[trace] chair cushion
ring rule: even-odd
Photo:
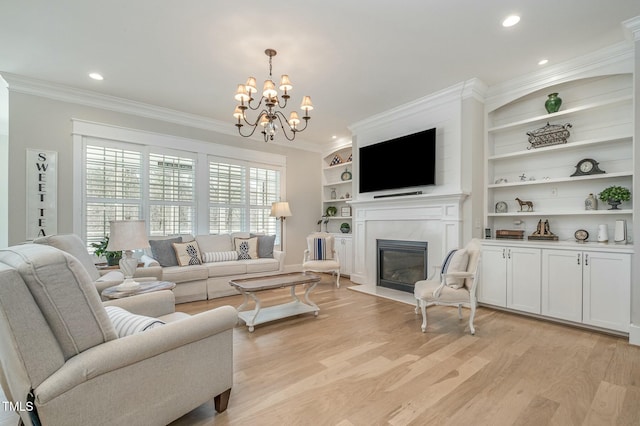
[[[105,308],[114,327],[118,336],[120,338],[151,329],[165,324],[166,323],[156,318],[134,314],[126,310],[116,306],[106,306]]]
[[[273,254],[276,235],[268,235],[250,234],[251,237],[258,237],[258,242],[257,253],[259,258],[274,258]]]
[[[240,238],[236,237],[234,240],[235,249],[238,254],[238,260],[254,259],[258,259],[258,254],[257,250],[258,246],[258,241],[257,237],[249,238]]]
[[[172,245],[179,265],[181,266],[198,265],[202,263],[200,259],[201,259],[200,251],[198,245],[196,241],[192,241],[184,243],[173,243]]]
[[[95,266],[93,257],[89,253],[86,246],[77,234],[62,234],[36,238],[33,243],[48,245],[54,247],[70,254],[80,261],[90,276],[93,281],[97,280],[101,275]]]
[[[308,261],[303,264],[303,270],[306,270],[320,272],[327,272],[334,271],[339,269],[339,263],[335,260],[332,259],[328,260],[312,260]]]
[[[464,249],[459,249],[451,256],[446,269],[445,273],[452,272],[466,272],[469,262],[469,253]],[[460,288],[464,286],[464,278],[446,277],[446,285],[455,289]]]
[[[333,246],[333,241],[334,241],[332,237],[316,237],[309,237],[308,240],[309,260],[332,260],[334,247]]]
[[[470,299],[469,291],[464,287],[457,289],[447,286],[443,286],[438,299],[434,295],[434,293],[441,283],[437,280],[422,280],[415,283],[414,290],[414,296],[419,299],[429,302],[433,302],[437,301],[443,303],[469,303]]]
[[[155,240],[150,238],[149,242],[153,258],[158,261],[160,265],[164,267],[173,266],[178,266],[178,263],[173,244],[182,242],[182,237],[179,236],[171,238]]]
[[[208,263],[230,261],[238,259],[238,252],[231,250],[233,251],[227,251],[205,252],[202,253],[202,257],[203,263]]]

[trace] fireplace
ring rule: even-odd
[[[377,285],[383,287],[390,288],[407,292],[413,293],[415,282],[426,279],[427,275],[427,263],[428,255],[427,249],[428,243],[421,241],[411,241],[376,239],[377,253]]]

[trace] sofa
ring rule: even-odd
[[[170,291],[163,291],[102,303],[90,277],[80,261],[64,251],[42,244],[24,244],[0,250],[0,378],[0,383],[9,402],[20,409],[19,414],[24,425],[156,425],[167,424],[213,398],[217,412],[226,408],[233,382],[233,329],[237,321],[237,313],[234,307],[225,306],[191,316],[175,311],[174,294]]]
[[[177,303],[184,303],[193,301],[204,300],[238,294],[237,290],[229,285],[229,280],[272,275],[283,273],[285,253],[274,249],[275,235],[262,235],[240,232],[228,234],[164,237],[149,237],[150,247],[140,259],[148,267],[161,266],[161,280],[177,283],[174,292]]]

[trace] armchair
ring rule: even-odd
[[[121,284],[124,280],[124,274],[119,270],[99,271],[94,264],[93,257],[89,254],[83,241],[76,234],[65,234],[36,238],[33,243],[52,246],[68,253],[75,257],[82,265],[87,272],[94,283],[99,295],[106,288]],[[137,270],[134,276],[143,280],[161,280],[162,274],[162,268],[158,265],[146,266]]]
[[[321,232],[316,232],[307,236],[307,248],[304,252],[302,266],[302,272],[330,272],[336,275],[336,287],[340,287],[339,278],[340,280],[340,263],[334,245],[335,242],[332,234]]]
[[[94,289],[92,279],[79,261],[65,252],[42,244],[25,244],[0,250],[0,342],[0,382],[7,398],[16,406],[34,409],[18,413],[25,425],[33,425],[32,417],[43,424],[58,425],[124,425],[167,424],[213,398],[216,409],[220,412],[226,409],[233,380],[232,332],[238,318],[234,307],[226,306],[192,316],[174,311],[174,295],[169,291],[140,295],[103,304]],[[157,317],[166,324],[146,331],[118,338],[104,305],[121,307],[137,314]]]
[[[472,239],[464,249],[452,251],[445,260],[440,276],[436,278],[432,277],[427,280],[422,280],[415,283],[414,294],[416,301],[416,313],[421,310],[423,321],[421,326],[422,332],[426,332],[427,322],[427,316],[426,307],[434,305],[458,306],[458,317],[462,319],[461,306],[470,308],[469,326],[471,334],[475,335],[474,320],[477,302],[476,294],[479,276],[481,249],[478,239]]]

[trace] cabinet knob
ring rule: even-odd
[[[506,258],[506,254],[504,253],[506,253],[506,249],[504,248],[503,247],[502,254],[503,259]]]
[[[585,258],[584,262],[585,266],[588,266],[589,257],[588,254],[585,254]]]
[[[582,264],[580,262],[581,254],[577,254],[577,263],[578,265]]]

